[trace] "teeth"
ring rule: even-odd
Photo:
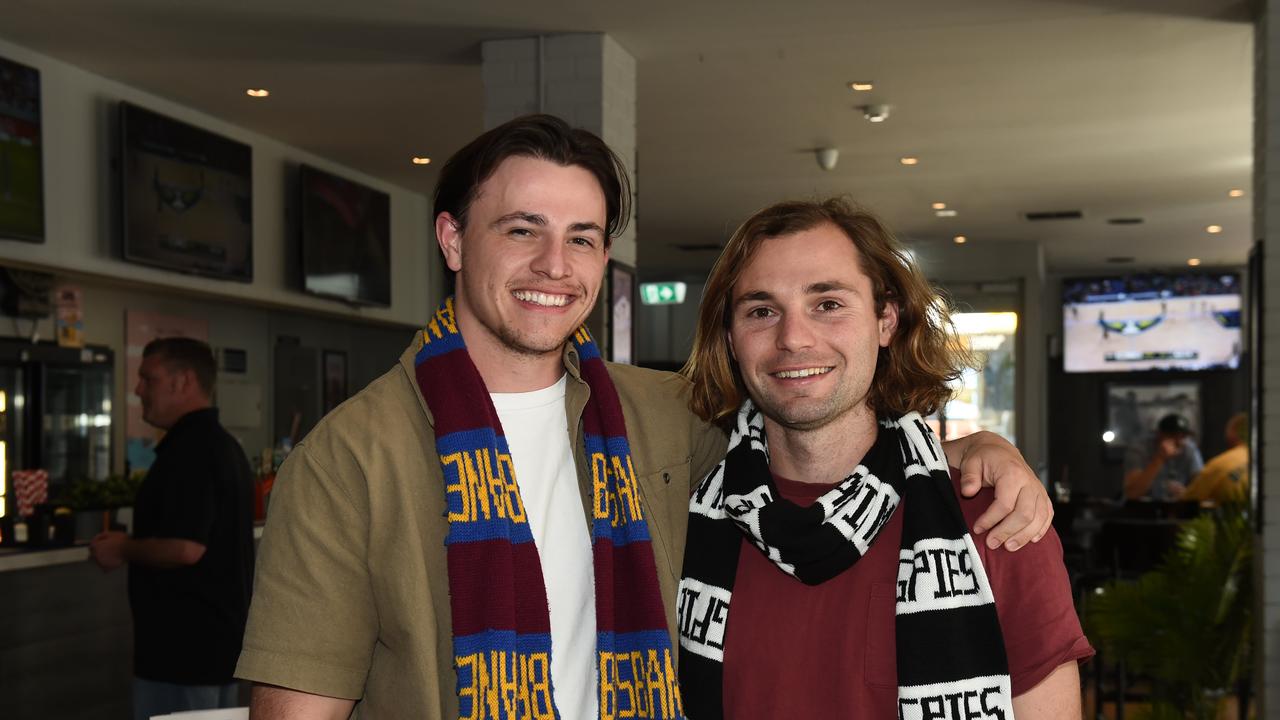
[[[556,295],[530,291],[518,290],[513,292],[513,296],[522,301],[533,303],[539,305],[553,307],[561,307],[567,304],[569,297],[565,295]]]
[[[777,377],[786,379],[801,378],[817,375],[824,374],[830,371],[831,367],[823,367],[819,368],[808,368],[796,370],[782,371],[774,374]]]

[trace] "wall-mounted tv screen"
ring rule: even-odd
[[[310,293],[358,304],[389,306],[391,302],[390,199],[388,194],[303,164],[300,169],[299,181],[301,193],[301,242],[304,289]]]
[[[177,271],[248,282],[252,279],[252,154],[249,146],[127,103],[121,103],[121,121],[123,254],[126,260]]]
[[[1239,367],[1241,352],[1241,292],[1238,274],[1229,272],[1136,274],[1126,276],[1066,279],[1063,285],[1064,313],[1063,365],[1067,372],[1088,372],[1231,369]]]
[[[0,238],[43,243],[45,236],[42,165],[40,76],[38,70],[0,57]]]

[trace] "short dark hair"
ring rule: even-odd
[[[143,358],[159,355],[170,371],[183,371],[190,370],[195,376],[197,383],[206,396],[211,396],[215,385],[217,368],[213,352],[207,343],[192,338],[180,337],[165,337],[152,340],[144,347]]]
[[[571,128],[563,119],[545,114],[533,114],[519,117],[483,133],[449,158],[441,169],[434,195],[434,214],[447,212],[465,227],[468,211],[480,185],[487,180],[505,159],[516,156],[532,157],[565,166],[579,166],[590,172],[600,184],[606,203],[606,246],[625,229],[630,217],[631,192],[625,166],[620,158],[595,134],[580,128]]]

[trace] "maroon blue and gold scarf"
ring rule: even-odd
[[[455,321],[453,299],[447,298],[421,333],[422,345],[415,358],[417,385],[433,416],[436,448],[443,469],[449,527],[446,543],[452,614],[454,656],[461,718],[539,719],[560,717],[552,697],[550,623],[543,573],[521,498],[507,441],[484,382],[470,358]],[[592,538],[597,630],[597,685],[601,718],[684,718],[648,527],[644,517],[619,398],[599,352],[584,327],[572,337],[590,393],[582,423],[593,487]]]

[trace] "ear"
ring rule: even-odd
[[[887,347],[896,331],[899,317],[897,304],[893,302],[886,302],[882,314],[878,320],[879,338],[879,343],[880,347]]]
[[[724,331],[725,335],[726,343],[730,360],[736,363],[736,355],[733,344],[732,334],[730,329],[726,328]]]
[[[435,225],[435,234],[446,265],[451,270],[456,272],[462,269],[462,224],[448,212],[442,212],[436,216]]]

